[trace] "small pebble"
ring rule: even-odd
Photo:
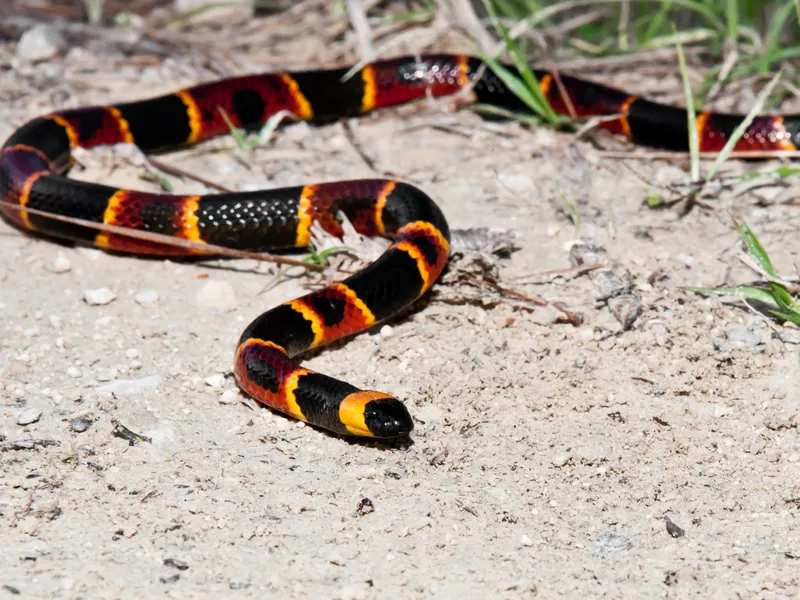
[[[70,366],[67,370],[66,372],[68,376],[73,378],[77,378],[81,376],[81,373],[79,369],[73,366]]]
[[[527,535],[523,535],[521,538],[520,543],[525,547],[529,547],[533,546],[533,542],[531,538]]]
[[[37,24],[23,33],[18,42],[16,48],[16,56],[24,61],[35,62],[46,60],[57,56],[61,50],[67,46],[67,42],[55,26],[47,24]]]
[[[233,390],[227,390],[219,397],[219,402],[223,404],[233,404],[239,400],[239,395],[237,391]]]
[[[679,253],[678,258],[679,262],[684,266],[688,268],[692,267],[694,263],[694,256],[683,253]]]
[[[115,299],[116,295],[109,289],[104,287],[92,290],[86,290],[84,293],[84,301],[91,306],[107,305]]]
[[[134,348],[130,348],[126,350],[125,354],[128,359],[135,359],[139,357],[140,355],[139,350]]]
[[[233,287],[228,283],[224,281],[212,280],[207,280],[195,296],[195,301],[199,306],[216,309],[222,311],[230,311],[236,308],[238,304],[236,296]]]
[[[28,408],[19,413],[17,420],[17,425],[23,426],[31,424],[37,422],[40,418],[42,414],[41,409],[35,408]]]
[[[731,343],[739,345],[748,345],[751,349],[755,349],[760,343],[760,331],[754,327],[748,327],[741,325],[731,325],[726,328],[726,337]]]
[[[559,468],[565,466],[571,459],[571,454],[559,454],[554,457],[551,462],[554,466]]]
[[[204,381],[207,385],[213,388],[217,388],[222,387],[225,383],[225,376],[221,374],[216,374],[205,378]]]
[[[189,565],[184,561],[178,559],[172,558],[166,558],[163,562],[164,566],[172,567],[181,570],[185,570],[189,569]]]
[[[141,305],[148,306],[153,305],[157,303],[159,298],[158,293],[154,290],[144,290],[137,293],[134,297],[135,302]]]
[[[380,336],[385,339],[391,337],[393,334],[393,328],[389,325],[383,325],[380,330]]]
[[[234,579],[229,580],[229,586],[231,590],[236,590],[245,589],[250,588],[251,584],[249,581]]]
[[[91,420],[84,418],[76,418],[71,421],[70,426],[72,431],[78,433],[82,433],[88,430],[92,424]]]
[[[67,257],[65,256],[63,252],[59,251],[52,265],[52,272],[59,274],[67,272],[71,270],[71,263]]]
[[[628,538],[609,532],[604,532],[598,536],[595,542],[597,548],[600,552],[607,553],[623,552],[629,550],[633,547],[633,542]]]

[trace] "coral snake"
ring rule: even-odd
[[[289,111],[301,119],[319,122],[355,115],[424,97],[450,95],[468,86],[474,100],[524,112],[526,106],[478,59],[456,55],[426,55],[377,61],[344,78],[347,68],[250,75],[200,85],[156,98],[123,104],[63,110],[30,120],[11,135],[0,153],[0,212],[20,228],[118,251],[163,255],[188,254],[192,250],[140,240],[45,217],[37,211],[241,249],[282,249],[307,247],[313,220],[334,236],[343,234],[336,213],[343,212],[360,234],[386,236],[394,241],[377,260],[345,280],[280,305],[260,315],[244,330],[235,352],[234,372],[239,385],[256,400],[291,416],[339,434],[385,438],[407,435],[413,428],[412,418],[402,401],[379,391],[361,391],[352,385],[302,367],[296,357],[313,348],[359,332],[389,318],[424,294],[438,278],[449,258],[449,227],[440,209],[426,194],[409,184],[388,180],[351,180],[253,192],[182,196],[125,190],[63,177],[73,162],[72,149],[129,142],[146,152],[186,146],[230,131],[222,112],[238,127],[255,128],[280,111]],[[687,148],[688,128],[685,110],[648,101],[615,89],[576,78],[537,72],[539,85],[556,112],[581,116],[620,115],[599,126],[645,145],[670,149]],[[738,143],[736,150],[793,150],[800,145],[800,116],[757,116]],[[743,117],[703,112],[696,119],[701,151],[719,151]]]

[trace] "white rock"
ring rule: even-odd
[[[35,408],[28,408],[19,413],[17,420],[17,425],[23,426],[31,424],[37,422],[40,418],[42,414],[41,409]]]
[[[522,546],[529,547],[533,546],[533,542],[531,538],[527,535],[523,535],[521,538],[520,542]]]
[[[65,256],[63,252],[59,251],[51,267],[53,272],[59,274],[67,272],[71,270],[71,263],[67,257]]]
[[[219,398],[219,402],[223,404],[231,404],[235,403],[239,400],[240,396],[238,392],[234,390],[230,389],[224,392]]]
[[[233,287],[228,283],[224,281],[212,280],[208,280],[197,293],[195,297],[195,301],[199,306],[216,309],[222,311],[229,311],[234,310],[237,306],[237,299]]]
[[[36,62],[53,58],[58,55],[60,51],[67,47],[67,42],[58,30],[50,24],[37,24],[23,33],[16,47],[16,53],[17,57],[23,60],[31,62]]]
[[[127,358],[131,359],[135,359],[139,357],[140,355],[139,350],[135,348],[128,348],[125,353]]]
[[[99,289],[87,290],[84,293],[84,301],[88,304],[92,306],[106,305],[113,301],[117,296],[108,288],[104,287]]]
[[[389,325],[383,325],[380,330],[380,336],[385,339],[391,337],[393,334],[393,328]]]
[[[134,295],[134,301],[141,305],[148,306],[153,305],[157,303],[159,298],[158,293],[154,290],[143,290]]]
[[[565,466],[572,458],[570,454],[560,454],[552,458],[551,462],[554,466],[559,468]]]
[[[73,378],[77,378],[81,376],[81,373],[79,369],[73,366],[71,366],[66,370],[67,375]]]
[[[207,385],[213,388],[217,388],[222,387],[225,383],[225,379],[224,375],[220,374],[216,374],[205,378],[204,381]]]

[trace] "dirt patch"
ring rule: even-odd
[[[551,304],[527,308],[506,298],[487,306],[456,302],[445,285],[415,311],[311,359],[308,366],[368,389],[383,389],[405,399],[417,423],[411,446],[392,449],[342,440],[256,406],[238,393],[230,373],[234,346],[244,326],[259,313],[306,290],[309,279],[291,278],[264,292],[276,270],[249,260],[194,264],[111,255],[35,239],[0,223],[0,444],[1,584],[25,597],[385,597],[665,596],[788,597],[800,593],[800,474],[798,333],[777,338],[772,326],[744,308],[684,293],[680,286],[740,283],[753,277],[736,259],[739,246],[727,210],[745,217],[785,273],[797,262],[798,208],[782,203],[799,192],[783,184],[719,191],[709,209],[652,211],[642,204],[654,185],[686,180],[679,162],[608,159],[597,147],[617,143],[604,137],[591,141],[511,123],[488,123],[445,100],[390,110],[345,124],[288,126],[248,164],[230,139],[216,140],[162,159],[239,190],[390,173],[424,189],[439,203],[454,228],[486,227],[515,232],[518,251],[494,262],[505,285]],[[0,139],[34,115],[66,106],[135,99],[235,72],[305,67],[356,58],[348,36],[330,45],[324,37],[279,35],[269,18],[215,33],[215,40],[253,38],[247,52],[196,46],[180,53],[164,40],[120,42],[96,31],[65,57],[33,65],[16,64],[9,43],[2,49],[9,62],[0,73]],[[577,240],[601,246],[641,303],[641,314],[626,332],[598,294],[596,280],[570,271],[570,252]],[[138,160],[98,150],[73,177],[155,191]],[[87,304],[85,292],[106,288],[116,297],[108,304]],[[168,176],[177,193],[205,191],[199,184]],[[209,283],[225,291],[216,309],[206,303]],[[569,324],[555,302],[584,317],[582,325]],[[654,79],[627,75],[627,82],[644,92]],[[580,232],[569,218],[565,198],[579,208]],[[469,49],[446,37],[434,46],[442,50]],[[730,164],[730,169],[766,169],[771,165]]]

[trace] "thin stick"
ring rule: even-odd
[[[316,271],[325,271],[327,266],[308,263],[300,260],[269,254],[233,249],[212,244],[208,244],[146,231],[137,230],[113,225],[97,223],[85,220],[51,213],[17,205],[4,201],[0,202],[6,208],[21,212],[25,212],[62,222],[116,234],[126,237],[195,251],[201,255],[217,255],[238,258],[247,258],[262,261],[297,266]],[[338,271],[349,273],[351,272],[337,267]]]
[[[689,153],[684,151],[598,151],[598,155],[606,158],[627,159],[664,159],[685,158],[689,157]],[[795,150],[777,151],[763,151],[735,151],[730,154],[728,158],[741,159],[765,159],[780,158],[795,159],[800,158],[800,151]],[[717,152],[700,152],[699,157],[705,159],[716,159],[719,153]]]
[[[552,67],[548,69],[552,75],[555,81],[562,99],[569,113],[570,117],[573,121],[578,119],[577,113],[562,81],[558,68],[553,65]]]
[[[519,280],[535,277],[542,277],[564,275],[572,274],[579,275],[587,272],[606,267],[606,265],[599,263],[593,263],[591,264],[561,269],[557,269],[509,278],[509,281],[521,281]]]
[[[192,173],[154,158],[148,156],[147,160],[155,167],[167,173],[180,177],[182,177],[196,181],[216,190],[223,192],[234,192],[234,190]]]

